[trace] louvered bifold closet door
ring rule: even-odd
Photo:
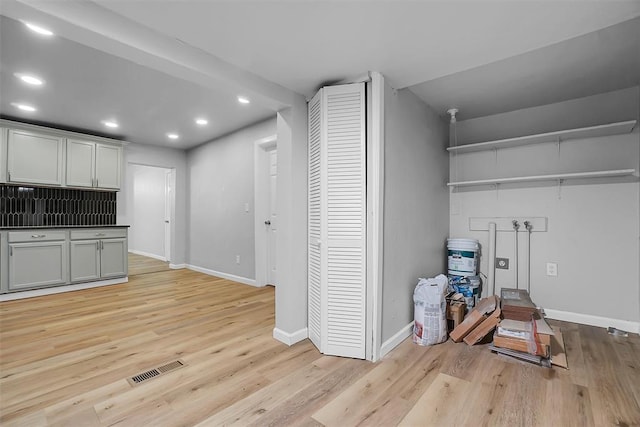
[[[366,281],[365,254],[366,221],[365,118],[365,98],[364,83],[325,87],[322,92],[322,120],[324,127],[321,140],[321,193],[322,206],[321,213],[321,274],[323,283],[321,297],[323,309],[322,326],[322,340],[325,354],[359,358],[365,358],[365,285]]]
[[[308,179],[309,184],[308,209],[308,310],[308,331],[310,339],[318,349],[322,352],[321,339],[321,253],[320,249],[321,229],[321,183],[320,179],[321,163],[321,113],[320,102],[321,94],[319,93],[308,103],[309,158]]]

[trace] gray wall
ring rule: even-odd
[[[451,195],[451,236],[477,238],[485,248],[488,243],[488,232],[469,232],[469,217],[543,216],[548,218],[548,232],[531,234],[531,295],[535,303],[547,309],[576,314],[636,322],[640,320],[639,258],[640,213],[639,208],[640,188],[637,176],[632,178],[565,181],[560,187],[555,183],[503,185],[497,190],[491,187],[463,188]],[[488,178],[633,168],[638,170],[640,161],[638,125],[632,134],[566,141],[558,148],[556,143],[541,144],[483,152],[451,155],[451,179],[458,181]],[[458,135],[466,140],[500,138],[530,133],[634,119],[638,117],[638,87],[631,89],[493,116],[458,123]],[[498,233],[497,256],[514,259],[514,239],[512,233]],[[514,270],[497,270],[496,289],[512,286],[514,282]],[[546,262],[558,263],[558,277],[546,276]],[[519,283],[524,283],[524,260],[520,260]],[[484,256],[481,260],[481,272],[487,273],[488,260]],[[520,237],[519,253],[523,255],[524,243]]]
[[[432,277],[445,272],[446,258],[445,246],[449,225],[449,193],[446,186],[449,170],[445,125],[434,111],[428,107],[408,89],[395,91],[386,85],[385,90],[385,117],[384,226],[382,316],[382,339],[383,343],[403,328],[413,320],[413,290],[419,277]]]
[[[188,221],[188,257],[190,265],[249,279],[255,279],[254,226],[254,145],[256,140],[276,134],[276,119],[273,119],[248,127],[195,148],[187,152],[189,200]],[[236,263],[236,255],[240,255],[240,264]],[[249,204],[249,212],[245,212],[245,204]]]
[[[187,171],[186,152],[182,150],[132,143],[125,146],[124,153],[124,169],[122,190],[117,194],[118,214],[117,221],[121,224],[131,224],[133,220],[132,202],[133,190],[129,164],[140,164],[175,169],[175,179],[176,183],[175,194],[175,211],[173,215],[174,220],[171,247],[172,264],[186,264],[187,207]]]

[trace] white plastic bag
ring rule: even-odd
[[[434,278],[426,279],[420,278],[418,283],[414,291],[414,319],[413,342],[422,346],[438,344],[447,341],[447,335],[446,308],[445,291],[448,284],[448,280],[447,276],[440,274]]]

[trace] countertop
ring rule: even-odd
[[[6,226],[0,227],[0,230],[4,230],[15,231],[19,230],[40,229],[84,229],[107,228],[128,228],[131,226],[129,225],[114,224],[116,225],[63,225],[57,226],[53,225],[33,226]]]

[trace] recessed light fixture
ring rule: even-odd
[[[29,112],[35,112],[36,110],[36,108],[30,105],[21,103],[12,103],[13,106],[21,110]]]
[[[238,96],[237,99],[239,103],[244,104],[249,104],[250,102],[251,101],[247,98],[243,96]]]
[[[174,140],[179,138],[179,135],[175,133],[167,133],[167,137]]]
[[[52,36],[53,32],[47,29],[35,24],[28,22],[24,22],[25,25],[31,30],[39,34],[47,36]]]
[[[207,125],[208,124],[208,120],[203,118],[197,118],[196,120],[195,118],[195,123],[201,126]]]
[[[14,77],[15,76],[20,79],[24,82],[31,85],[36,86],[41,86],[44,82],[42,79],[33,75],[22,73],[14,73]]]
[[[101,122],[107,127],[112,128],[117,128],[119,127],[118,123],[112,120],[105,120]]]

